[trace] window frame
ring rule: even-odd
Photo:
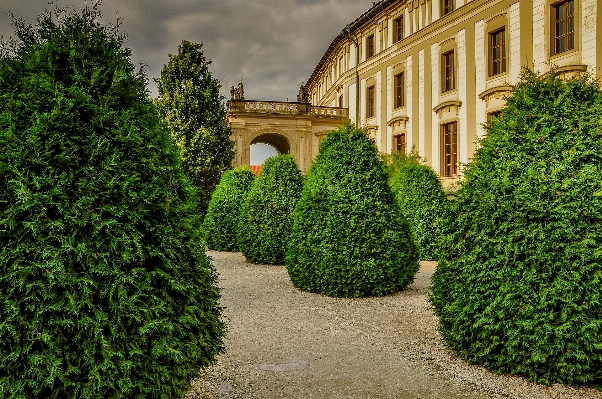
[[[375,34],[371,34],[367,36],[366,41],[366,59],[368,59],[374,57],[375,53]]]
[[[394,19],[393,23],[394,27],[394,43],[401,41],[404,37],[404,21],[403,16],[399,16],[398,18]]]
[[[452,177],[458,174],[458,121],[450,121],[440,125],[441,136],[441,177]],[[446,161],[449,157],[449,162]]]
[[[442,93],[446,93],[455,90],[456,86],[455,81],[455,48],[441,54],[441,63]],[[451,64],[447,62],[451,60]]]
[[[366,119],[372,118],[375,117],[376,112],[375,111],[375,85],[371,85],[366,88]]]
[[[400,72],[394,75],[394,109],[401,108],[405,106],[405,72]]]
[[[506,34],[506,26],[504,25],[490,32],[488,36],[489,46],[489,69],[489,77],[496,76],[507,72],[507,58],[506,51],[507,53]],[[497,47],[501,47],[501,50],[499,51],[500,59],[496,59],[494,51],[496,47],[494,42],[497,35],[501,38],[501,43]],[[499,67],[499,71],[496,71],[496,61]]]
[[[406,133],[400,133],[393,136],[393,148],[395,152],[400,153],[406,153],[407,142],[406,139]]]
[[[576,38],[578,25],[577,22],[577,13],[576,0],[563,0],[552,3],[550,12],[551,26],[551,50],[552,55],[562,54],[576,49]],[[566,25],[562,34],[559,34],[559,23]],[[559,15],[560,10],[563,5],[565,9],[561,19]],[[572,15],[571,13],[570,6],[572,6]]]
[[[455,4],[454,0],[441,0],[441,15],[444,16],[449,14],[455,10]]]

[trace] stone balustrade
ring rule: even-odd
[[[328,117],[345,118],[349,118],[349,113],[348,108],[331,107],[317,106],[310,106],[309,113],[312,115]]]
[[[300,115],[309,115],[328,118],[334,118],[339,119],[348,118],[348,108],[343,108],[333,107],[313,106],[309,103],[289,102],[263,101],[247,100],[229,100],[227,104],[228,113],[250,113],[273,114]]]

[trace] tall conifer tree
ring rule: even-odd
[[[211,61],[205,58],[202,49],[202,43],[192,43],[185,40],[178,46],[178,54],[170,55],[170,59],[161,72],[161,78],[156,80],[158,87],[159,96],[155,103],[160,114],[170,127],[173,136],[181,151],[183,168],[199,192],[201,213],[205,213],[213,191],[219,182],[223,173],[230,168],[234,156],[233,143],[229,138],[232,132],[226,124],[223,97],[219,93],[221,86],[218,80],[213,77],[209,69]]]
[[[204,251],[195,190],[181,168],[179,153],[146,94],[146,77],[129,62],[130,50],[123,48],[123,38],[114,27],[99,25],[100,11],[95,7],[80,12],[55,10],[39,17],[36,27],[15,20],[17,41],[11,51],[2,51],[0,65],[0,398],[181,398],[200,368],[212,362],[222,347],[224,327],[220,319],[215,273]]]

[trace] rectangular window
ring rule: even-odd
[[[339,59],[339,78],[344,72],[344,59],[342,55]]]
[[[489,34],[490,68],[490,76],[493,76],[502,73],[506,72],[506,60],[505,31],[505,27],[494,32]]]
[[[452,176],[457,174],[457,122],[452,122],[441,125],[442,129],[442,140],[441,138],[442,146],[442,176]]]
[[[343,95],[342,93],[339,97],[338,101],[339,105],[338,104],[339,108],[343,108]]]
[[[367,98],[366,107],[366,116],[367,118],[371,118],[375,116],[375,91],[374,86],[371,86],[367,88],[367,95],[366,100]]]
[[[554,33],[554,54],[558,54],[575,48],[575,17],[574,0],[567,0],[553,5]]]
[[[445,15],[450,13],[454,10],[453,1],[454,0],[442,0],[442,15]]]
[[[395,93],[394,108],[399,108],[404,106],[404,73],[400,73],[400,74],[395,75],[394,79],[395,89]]]
[[[403,17],[400,17],[394,20],[394,33],[393,31],[394,38],[394,42],[397,42],[403,39]]]
[[[494,111],[487,113],[487,123],[490,123],[492,119],[492,118],[496,117],[497,118],[501,117],[501,110],[496,110],[498,111]]]
[[[443,90],[441,91],[445,92],[450,91],[455,89],[454,66],[454,50],[443,54],[442,57],[442,70],[443,68],[442,74],[443,80],[442,84]]]
[[[395,151],[401,153],[405,153],[406,149],[406,137],[405,133],[403,133],[394,136],[394,147]]]
[[[367,37],[367,58],[370,58],[374,56],[375,48],[374,35],[371,35]]]

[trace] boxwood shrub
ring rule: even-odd
[[[19,41],[14,52],[1,54],[0,59],[0,398],[181,398],[200,369],[212,362],[222,347],[224,326],[220,320],[219,296],[214,269],[205,254],[195,191],[181,169],[179,153],[147,97],[145,76],[129,61],[130,51],[122,47],[123,37],[114,27],[98,24],[99,10],[87,8],[82,11],[47,13],[38,18],[38,24],[32,27],[17,19],[15,26]]]
[[[255,177],[249,168],[237,168],[228,171],[223,175],[212,195],[204,221],[204,225],[207,244],[209,249],[221,251],[238,251],[237,236],[238,224],[242,206],[248,194]]]
[[[319,153],[311,167],[301,198],[295,212],[294,224],[286,259],[286,266],[291,280],[295,286],[303,290],[338,297],[382,296],[398,292],[411,283],[418,268],[417,253],[407,222],[403,217],[387,181],[387,177],[374,145],[368,138],[365,132],[347,124],[338,130],[330,132],[322,144]]]
[[[268,158],[265,162],[259,175],[255,180],[247,197],[242,207],[238,230],[238,245],[247,260],[253,263],[278,264],[283,264],[289,237],[293,222],[293,211],[300,197],[303,184],[302,176],[294,160],[289,153]]]
[[[516,373],[545,384],[555,382],[573,385],[600,385],[602,380],[602,184],[602,97],[597,85],[584,77],[563,82],[555,73],[542,77],[525,70],[521,80],[515,87],[500,117],[494,118],[487,128],[487,137],[481,142],[473,161],[465,168],[465,179],[456,195],[449,233],[441,250],[439,265],[433,277],[431,300],[440,319],[440,329],[447,344],[465,359],[502,373]]]
[[[441,234],[443,222],[447,216],[447,212],[449,205],[441,183],[437,175],[430,166],[414,162],[402,164],[391,180],[391,186],[403,214],[407,219],[415,241],[418,247],[419,256],[421,260],[436,260],[438,251],[438,242]]]

